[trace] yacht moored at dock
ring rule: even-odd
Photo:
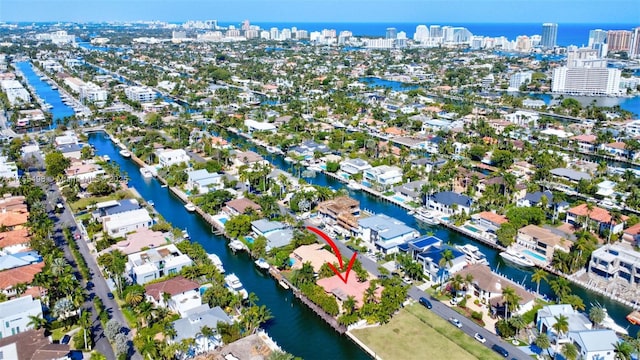
[[[480,251],[478,247],[471,244],[467,244],[463,245],[458,245],[454,246],[463,253],[464,253],[469,264],[481,264],[490,265],[485,255]]]
[[[503,259],[516,265],[524,267],[532,267],[536,265],[529,259],[523,255],[516,252],[512,249],[507,250],[499,254]]]
[[[148,179],[153,177],[153,172],[152,174],[151,170],[146,167],[143,167],[139,169],[141,173],[144,178]]]
[[[196,210],[196,206],[195,205],[191,203],[188,203],[184,205],[185,209],[190,212],[192,212]]]
[[[352,190],[361,190],[362,188],[362,187],[358,182],[354,180],[350,180],[348,184],[346,185],[347,187],[348,188]]]
[[[424,209],[425,208],[418,208],[413,215],[415,219],[424,223],[431,225],[435,225],[437,224],[436,213],[432,211]]]
[[[131,153],[128,150],[124,149],[120,151],[119,154],[124,157],[127,158],[131,157]]]
[[[243,300],[247,299],[248,297],[248,292],[244,289],[243,285],[238,277],[233,273],[224,277],[226,286],[235,294],[237,294],[241,295]]]
[[[258,268],[263,269],[269,269],[270,266],[268,262],[263,258],[260,258],[254,261],[254,262]]]
[[[225,273],[225,268],[224,270],[223,264],[219,257],[215,254],[208,254],[208,257],[216,268],[217,268],[219,272],[223,274]]]

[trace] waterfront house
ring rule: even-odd
[[[51,335],[45,336],[46,329],[42,328],[38,330],[33,329],[19,332],[16,335],[4,337],[0,336],[0,353],[4,359],[17,360],[48,360],[52,359],[59,360],[72,360],[69,344],[52,343],[52,339]]]
[[[166,307],[178,314],[182,317],[186,317],[186,312],[202,305],[200,290],[200,285],[195,281],[186,279],[182,276],[179,276],[151,284],[145,286],[146,299],[157,307]]]
[[[588,273],[609,281],[619,280],[627,283],[637,288],[640,283],[640,252],[636,251],[627,244],[621,243],[619,244],[607,244],[593,251],[591,255],[591,259],[588,265]]]
[[[502,290],[507,287],[513,288],[520,298],[519,307],[513,314],[523,314],[532,309],[534,305],[535,295],[529,292],[520,285],[512,281],[502,277],[492,272],[489,266],[481,264],[471,264],[458,272],[464,279],[470,274],[473,278],[470,290],[483,303],[489,304],[493,313],[500,315],[504,315],[505,308],[505,303],[502,297]]]
[[[495,233],[500,226],[509,221],[506,217],[502,215],[487,211],[482,212],[478,213],[471,216],[473,222],[478,225],[486,229],[487,231]]]
[[[584,152],[592,152],[596,150],[597,139],[597,135],[587,134],[582,134],[573,137],[570,139],[575,146],[576,146],[579,151]]]
[[[256,211],[261,211],[261,206],[249,199],[245,198],[239,198],[237,199],[231,200],[227,202],[222,210],[228,215],[233,216],[243,214],[248,210],[246,209],[252,209]]]
[[[347,196],[342,196],[319,203],[317,208],[320,218],[326,223],[330,225],[337,225],[337,230],[343,229],[346,235],[350,235],[357,232],[358,227],[358,223],[357,219],[360,215],[359,201],[356,200]]]
[[[367,161],[357,158],[352,159],[347,159],[343,160],[340,164],[340,170],[348,174],[352,175],[363,172],[372,168],[372,167]]]
[[[188,171],[187,174],[188,177],[186,187],[189,190],[202,194],[206,193],[212,190],[217,190],[222,189],[224,185],[223,180],[224,179],[223,175],[216,173],[210,173],[205,169],[199,169],[201,170]]]
[[[29,246],[31,238],[29,234],[29,230],[25,228],[20,229],[5,231],[0,234],[0,253],[13,254],[27,250]]]
[[[249,150],[242,152],[236,152],[234,160],[234,164],[236,167],[240,167],[244,165],[249,166],[256,164],[267,165],[270,163],[261,156],[255,152]]]
[[[270,221],[266,219],[260,219],[251,222],[251,230],[258,236],[263,236],[267,237],[271,234],[288,228],[287,224],[277,221]]]
[[[183,267],[194,265],[192,261],[186,254],[182,254],[178,248],[173,244],[163,246],[128,255],[128,261],[126,267],[126,271],[134,282],[138,284],[143,285],[150,281],[163,277],[167,275],[178,274]]]
[[[621,233],[628,217],[622,214],[619,222],[615,222],[608,210],[595,206],[590,210],[588,209],[587,204],[582,204],[567,210],[566,222],[575,226],[580,226],[584,224],[584,222],[590,222],[594,224],[595,229],[601,234],[606,230],[611,232],[613,234]],[[588,223],[586,227],[591,227]]]
[[[552,342],[567,343],[569,340],[565,334],[562,338],[559,338],[557,333],[553,326],[556,324],[558,317],[563,316],[567,317],[568,327],[568,331],[588,331],[592,329],[592,323],[585,313],[574,310],[572,306],[568,304],[553,304],[544,306],[537,312],[536,321],[536,327],[539,333],[546,333]]]
[[[423,158],[417,159],[411,161],[412,168],[419,168],[424,167],[424,170],[428,173],[432,172],[434,169],[442,167],[446,163],[446,159],[440,158],[427,157]]]
[[[370,285],[370,281],[368,280],[362,282],[358,281],[355,271],[352,271],[348,274],[346,283],[337,275],[326,278],[319,279],[316,284],[324,289],[326,293],[334,295],[340,303],[342,303],[347,300],[349,296],[355,297],[356,307],[359,308],[364,304],[364,294]],[[375,298],[380,299],[383,289],[380,285],[375,292]]]
[[[18,177],[18,168],[15,162],[9,161],[6,156],[0,156],[0,178],[5,179],[9,182],[15,183],[17,188],[19,178]]]
[[[466,255],[460,251],[450,246],[441,244],[432,246],[424,251],[417,254],[415,256],[417,262],[422,265],[423,271],[433,282],[444,282],[453,274],[463,269],[468,263],[466,259]],[[449,251],[452,255],[452,259],[451,259],[441,266],[440,262],[443,261],[443,255],[445,251]]]
[[[182,149],[165,149],[156,151],[156,154],[158,158],[159,165],[162,167],[169,167],[173,165],[186,164],[189,162],[190,158],[186,151]]]
[[[88,183],[106,174],[106,173],[100,165],[95,164],[91,163],[79,162],[73,162],[70,167],[65,170],[65,175],[66,173],[68,179],[74,179],[81,183]]]
[[[80,159],[81,157],[81,152],[82,148],[80,145],[76,144],[64,144],[56,147],[57,150],[61,152],[64,157],[70,159]]]
[[[124,237],[127,233],[135,231],[142,228],[148,228],[152,226],[153,220],[146,209],[136,209],[102,217],[103,230],[105,231],[110,238]]]
[[[368,169],[363,172],[363,178],[367,181],[374,184],[378,184],[386,189],[398,183],[402,182],[403,173],[401,168],[395,166],[381,165],[376,167]]]
[[[112,200],[101,202],[95,205],[96,210],[93,213],[93,217],[101,221],[103,217],[117,214],[134,210],[140,209],[140,205],[136,199],[125,199],[121,200]]]
[[[0,303],[0,325],[0,339],[15,335],[28,330],[33,329],[31,322],[30,316],[39,317],[43,317],[42,305],[39,299],[35,299],[29,295]]]
[[[393,188],[397,194],[408,198],[416,202],[422,203],[422,186],[426,184],[426,181],[420,180],[404,183]]]
[[[434,236],[425,235],[420,237],[410,240],[403,244],[399,245],[398,249],[401,252],[408,253],[415,260],[417,255],[433,247],[442,245],[442,240]]]
[[[551,170],[550,169],[550,173],[555,176],[573,182],[578,182],[581,180],[591,180],[591,175],[586,173],[567,168],[556,168]]]
[[[567,337],[571,343],[573,343],[578,351],[580,359],[614,360],[619,358],[617,352],[615,351],[617,343],[621,341],[613,330],[607,329],[600,329],[596,330],[576,331],[569,331]]]
[[[178,344],[187,339],[195,339],[194,343],[184,352],[187,354],[193,354],[193,356],[212,350],[223,344],[221,336],[217,332],[217,328],[219,323],[233,324],[233,320],[218,306],[211,308],[206,304],[187,312],[185,317],[172,322],[172,326],[176,331],[176,336],[167,340],[170,342]],[[203,335],[202,330],[205,326],[213,330],[214,335],[210,337]]]
[[[622,239],[628,242],[632,245],[637,246],[638,244],[638,240],[640,240],[640,223],[637,224],[628,228],[624,230],[623,234]]]
[[[463,212],[469,214],[473,201],[471,198],[465,195],[450,191],[443,191],[430,195],[427,199],[427,208],[438,211],[448,215],[455,214],[459,214]]]
[[[570,251],[571,242],[548,229],[540,227],[536,225],[528,225],[518,230],[516,238],[516,242],[521,246],[532,251],[545,259],[545,261],[550,262],[553,256],[554,251],[558,250],[566,252]],[[543,261],[537,256],[526,254],[533,258],[533,260]]]
[[[378,214],[370,217],[358,220],[358,229],[357,236],[365,241],[375,245],[377,249],[385,254],[391,254],[398,251],[398,246],[410,240],[419,236],[419,232],[415,229],[408,226],[404,223],[394,218],[382,214]]]
[[[619,142],[614,142],[600,145],[600,149],[604,151],[608,154],[612,156],[617,157],[627,158],[632,160],[636,160],[640,156],[640,152],[636,151],[632,151],[628,150],[626,144],[623,142],[617,141]]]
[[[247,128],[247,132],[250,134],[255,131],[262,131],[275,133],[277,130],[277,128],[275,124],[267,122],[261,122],[250,119],[246,119],[245,121],[244,119],[244,124]]]
[[[615,189],[617,185],[617,183],[613,181],[608,180],[604,180],[596,185],[598,188],[598,192],[597,190],[596,195],[599,195],[605,197],[614,197],[615,193]]]
[[[290,255],[291,269],[300,269],[304,263],[309,262],[313,268],[315,273],[318,273],[323,264],[337,261],[336,255],[325,249],[324,247],[328,245],[315,243],[316,244],[303,245],[295,249]]]
[[[7,207],[2,208],[0,205],[0,226],[2,226],[7,230],[18,230],[24,228],[28,220],[29,213],[26,208],[26,204],[8,204]]]
[[[101,252],[101,253],[114,251],[115,250],[121,251],[123,254],[127,255],[142,251],[145,248],[152,248],[164,245],[170,242],[170,234],[152,230],[148,228],[141,228],[132,233],[127,234],[125,240],[120,241]]]

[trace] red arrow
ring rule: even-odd
[[[348,276],[351,269],[352,268],[357,256],[357,252],[354,252],[346,268],[344,276],[341,273],[341,271],[345,271],[343,262],[341,254],[338,248],[332,239],[325,233],[321,230],[317,228],[311,226],[307,226],[307,229],[315,233],[324,239],[331,247],[339,262],[340,270],[336,269],[336,268],[332,263],[328,263],[328,265],[337,276],[346,284],[348,280]]]

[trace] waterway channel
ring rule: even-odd
[[[34,88],[37,95],[47,103],[53,107],[49,110],[52,114],[52,117],[54,121],[52,127],[55,127],[57,121],[69,116],[73,116],[75,113],[72,108],[63,103],[62,99],[58,90],[53,89],[50,84],[40,79],[40,77],[33,71],[33,65],[29,62],[18,62],[14,64],[24,75],[29,84]]]
[[[211,227],[198,216],[185,210],[182,202],[165,188],[155,179],[145,179],[141,176],[138,166],[132,161],[119,155],[119,150],[104,133],[92,133],[89,137],[89,143],[94,146],[98,155],[108,155],[129,176],[129,185],[135,188],[144,199],[153,201],[156,209],[166,220],[177,227],[188,230],[191,240],[200,243],[207,252],[217,254],[223,262],[227,273],[235,273],[249,292],[254,292],[260,299],[259,304],[267,306],[275,317],[265,325],[266,330],[277,343],[285,350],[304,359],[369,359],[368,355],[346,337],[339,335],[305,305],[293,297],[291,291],[282,289],[272,278],[257,269],[253,262],[246,253],[235,254],[226,246],[227,242],[223,237],[212,234]]]

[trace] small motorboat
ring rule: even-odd
[[[635,325],[639,325],[640,323],[640,312],[638,311],[633,311],[627,315],[626,318],[631,324]]]
[[[119,152],[121,156],[125,157],[126,158],[132,157],[131,156],[131,152],[125,149],[124,149]]]
[[[196,210],[196,206],[195,205],[191,203],[188,203],[184,205],[185,209],[190,212],[192,212]]]
[[[270,266],[268,262],[264,259],[263,258],[259,258],[254,262],[258,268],[263,269],[265,270],[270,268]]]
[[[103,158],[104,161],[106,162],[110,162],[111,160],[109,156],[108,155],[104,155]]]

